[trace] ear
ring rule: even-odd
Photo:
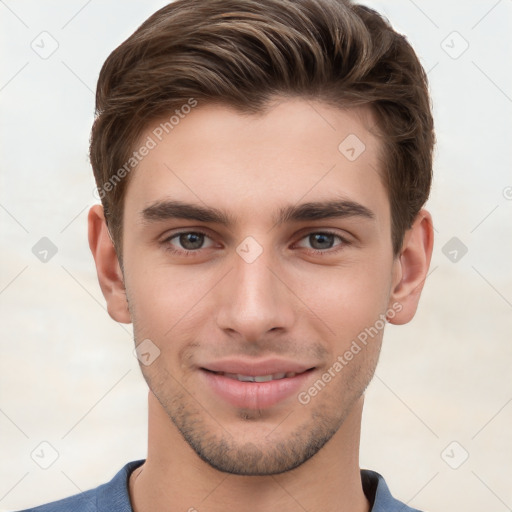
[[[389,306],[395,305],[393,309],[396,314],[387,320],[393,324],[404,324],[408,322],[414,317],[430,264],[433,247],[433,227],[431,215],[425,210],[421,210],[418,214],[415,221],[410,229],[406,231],[400,254],[395,260],[394,283],[390,299]],[[401,304],[401,309],[397,308],[396,304]]]
[[[108,313],[115,321],[123,323],[131,323],[123,277],[114,245],[110,236],[104,215],[103,208],[101,205],[93,205],[89,211],[88,218],[88,232],[89,246],[95,261],[99,283],[103,294],[106,300]]]

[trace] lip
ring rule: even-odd
[[[246,361],[236,360],[226,360],[200,367],[200,375],[208,389],[212,391],[224,401],[237,408],[254,409],[262,409],[269,408],[292,396],[296,396],[299,390],[304,387],[315,367],[302,365],[295,363],[276,360],[269,360],[250,364]],[[213,372],[220,372],[240,374],[250,376],[255,376],[294,372],[295,376],[264,382],[244,382]]]
[[[268,375],[280,373],[289,373],[293,372],[298,374],[314,367],[314,365],[307,365],[280,359],[270,359],[257,361],[253,361],[240,359],[225,359],[216,362],[200,365],[202,369],[208,370],[212,372],[221,372],[235,374],[240,374],[250,376]]]

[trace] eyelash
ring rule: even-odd
[[[169,243],[170,241],[184,234],[200,234],[210,238],[207,233],[199,229],[177,232],[163,240],[164,249],[174,255],[189,257],[197,256],[201,249],[192,250],[180,249],[182,250],[174,249]],[[331,255],[339,252],[345,247],[350,245],[349,241],[337,233],[327,230],[323,230],[319,231],[312,231],[303,236],[299,241],[304,239],[314,234],[332,235],[340,240],[342,244],[339,244],[337,249],[328,249],[324,250],[312,249],[308,249],[308,252],[314,255],[323,256],[327,254]]]

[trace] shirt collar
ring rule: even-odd
[[[121,512],[133,512],[130,501],[129,492],[129,476],[134,470],[146,461],[142,459],[128,463],[118,472],[110,482],[99,487],[97,495],[97,508],[98,512],[110,512],[114,510]],[[361,475],[363,490],[372,507],[370,512],[420,512],[395,499],[392,495],[384,479],[379,473],[369,470],[361,470]]]

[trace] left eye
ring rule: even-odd
[[[334,241],[336,238],[340,240],[342,244],[346,241],[340,236],[333,233],[325,232],[315,232],[307,235],[301,240],[306,240],[310,243],[313,250],[320,251],[324,251],[333,248],[334,244]]]

